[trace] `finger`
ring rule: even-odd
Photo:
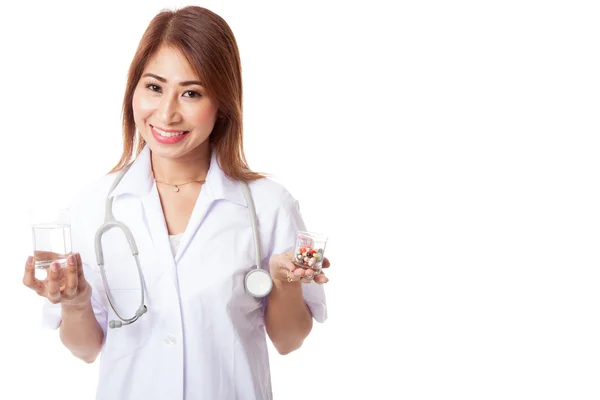
[[[53,262],[50,267],[48,276],[47,291],[47,297],[51,302],[55,304],[59,302],[61,298],[60,289],[60,266],[57,262]]]
[[[272,258],[272,262],[271,267],[277,271],[277,274],[281,274],[283,277],[289,281],[291,279],[295,279],[294,271],[298,268],[291,260],[290,252],[278,255],[277,255]]]
[[[323,268],[329,268],[330,266],[330,262],[326,256],[323,260],[323,262],[321,266]]]
[[[275,266],[278,267],[282,274],[288,282],[298,282],[302,280],[307,270],[295,264],[292,260],[294,255],[293,251],[288,252],[283,254],[276,258],[276,262]]]
[[[74,253],[77,269],[78,291],[82,291],[86,288],[87,282],[84,275],[83,269],[83,265],[81,257],[82,256],[78,253]]]
[[[314,277],[314,282],[319,284],[323,284],[328,282],[330,280],[324,275],[326,274],[321,273]]]
[[[297,266],[292,262],[292,258],[289,252],[282,254],[274,255],[271,259],[270,264],[272,268],[276,268],[289,270],[291,273]]]
[[[302,279],[302,282],[305,283],[312,283],[315,274],[313,270],[311,269],[306,269],[305,273]]]
[[[35,291],[40,295],[43,295],[44,289],[44,284],[39,280],[35,276],[35,269],[33,257],[29,256],[26,262],[24,275],[23,280],[23,284],[27,287]]]
[[[56,260],[61,258],[61,255],[55,252],[46,251],[36,250],[34,254],[36,260],[43,261],[47,261]]]
[[[66,285],[63,292],[66,298],[69,299],[73,298],[76,295],[78,286],[78,270],[76,257],[72,254],[67,257],[66,280]]]
[[[302,279],[293,273],[288,270],[284,269],[281,269],[281,271],[285,274],[285,278],[289,283],[294,282],[298,282]]]
[[[306,273],[306,269],[302,268],[298,267],[300,268],[296,268],[293,272],[293,275],[300,278],[304,277],[304,276]]]

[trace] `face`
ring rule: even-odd
[[[162,46],[149,61],[135,90],[132,103],[135,123],[139,132],[155,155],[166,158],[175,159],[196,154],[203,149],[208,151],[209,147],[207,140],[214,126],[217,117],[218,109],[217,103],[207,96],[200,78],[194,72],[184,56],[176,49]]]

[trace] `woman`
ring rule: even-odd
[[[210,11],[199,7],[189,7],[173,12],[160,12],[151,22],[143,36],[130,68],[123,106],[123,155],[113,171],[90,186],[72,205],[73,251],[64,270],[52,264],[47,281],[36,280],[31,256],[27,261],[24,284],[48,299],[44,307],[45,326],[60,330],[61,341],[75,356],[91,363],[102,353],[97,394],[98,399],[272,399],[265,331],[281,355],[298,349],[311,330],[313,318],[321,323],[327,318],[323,284],[329,279],[308,269],[297,268],[291,261],[296,232],[305,228],[295,199],[280,185],[250,170],[245,161],[242,142],[242,87],[240,62],[236,41],[226,21]],[[256,208],[259,230],[261,267],[272,276],[273,288],[265,298],[254,297],[245,292],[244,278],[255,262],[254,240],[242,183],[247,182]],[[96,261],[95,234],[104,221],[107,197],[112,199],[113,217],[129,227],[137,245],[144,284],[144,308],[139,306],[142,292],[138,271],[125,236],[117,229],[108,230],[101,238],[106,284]],[[137,320],[119,327],[121,321],[140,310]],[[114,309],[106,297],[106,287],[110,288]],[[322,267],[330,266],[326,258]]]

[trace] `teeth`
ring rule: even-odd
[[[167,132],[163,131],[158,128],[154,127],[154,130],[164,137],[172,137],[179,136],[185,133],[185,131],[173,132]]]

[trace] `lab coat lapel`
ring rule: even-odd
[[[178,264],[191,242],[195,234],[200,227],[214,201],[212,194],[205,188],[202,189],[196,202],[189,221],[181,240],[175,259],[175,263]]]
[[[146,217],[148,233],[152,239],[158,260],[156,264],[158,269],[157,275],[161,275],[163,271],[169,274],[176,287],[177,287],[177,278],[174,260],[172,254],[168,232],[163,212],[159,195],[155,185],[146,196],[143,196],[142,201]]]
[[[217,155],[213,150],[210,165],[205,184],[204,184],[195,204],[189,221],[181,240],[179,249],[175,257],[176,264],[178,264],[193,241],[194,236],[201,227],[202,223],[216,202],[223,200],[233,202],[245,207],[247,206],[241,188],[237,182],[232,180],[225,175],[218,162]]]

